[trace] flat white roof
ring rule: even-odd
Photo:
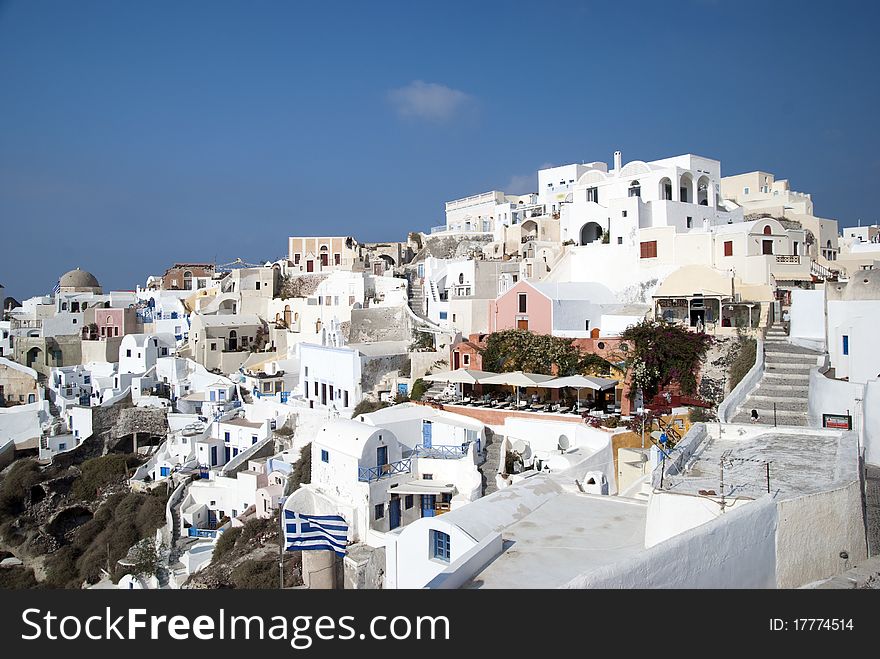
[[[643,551],[647,508],[644,503],[618,499],[613,497],[564,492],[550,499],[538,508],[501,530],[506,550],[463,587],[501,589],[524,588],[559,588],[579,575]]]

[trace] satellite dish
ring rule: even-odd
[[[511,445],[511,449],[523,456],[525,450],[526,450],[527,446],[524,441],[520,440],[515,440]]]
[[[565,435],[560,435],[558,441],[558,448],[564,451],[569,449],[571,445],[569,438]]]

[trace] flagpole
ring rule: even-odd
[[[279,569],[280,583],[279,588],[284,589],[284,572],[283,567],[285,538],[284,511],[283,504],[279,509],[280,530],[279,555]]]

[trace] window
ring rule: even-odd
[[[589,329],[590,322],[589,320],[585,320],[585,331],[589,331],[590,327]]]
[[[442,311],[439,314],[440,321],[441,320],[446,320],[448,315],[448,312]]]
[[[452,317],[452,322],[456,322],[456,314],[453,314]]]
[[[518,296],[518,309],[519,313],[526,313],[527,309],[527,295],[524,293],[520,293]]]
[[[229,442],[230,440],[230,432],[226,431],[225,433],[224,431],[224,440],[225,442]]]
[[[733,254],[733,241],[724,241],[724,256],[732,256]]]
[[[849,339],[848,335],[843,335],[842,338],[842,354],[844,355],[848,355],[849,353]]]
[[[435,530],[431,530],[431,536],[432,558],[446,562],[450,562],[450,537],[448,534]]]
[[[465,283],[464,282],[464,275],[463,273],[459,273],[458,279],[458,283],[461,284]]]
[[[750,191],[749,187],[744,187],[743,189],[743,193],[744,195],[748,195],[750,192]]]
[[[216,351],[216,343],[212,342],[210,345],[210,350],[212,351]]]
[[[411,509],[413,506],[414,498],[415,497],[411,494],[405,496],[405,509]]]
[[[513,283],[519,282],[518,281],[518,275],[513,273],[512,278]]]
[[[624,237],[621,236],[617,237],[617,243],[618,245],[622,245],[623,243],[623,238]]]
[[[768,225],[766,225],[763,230],[763,234],[766,235],[772,235],[772,228]]]
[[[657,258],[657,241],[646,241],[640,243],[640,258]]]
[[[693,225],[693,219],[691,216],[687,216],[686,219],[686,228],[690,229]]]
[[[625,210],[623,211],[622,212],[622,217],[626,218],[627,216],[627,211]]]
[[[762,255],[773,255],[773,240],[762,240]]]
[[[469,365],[470,363],[470,355],[468,354],[464,354],[463,357],[463,361],[464,365]]]
[[[329,463],[329,452],[326,450],[321,449],[321,461],[325,463]]]
[[[334,257],[334,265],[340,265],[341,263],[341,254],[335,252]]]
[[[637,180],[631,182],[629,187],[628,194],[629,197],[640,197],[640,182]]]
[[[598,195],[598,188],[595,187],[586,189],[586,200],[589,202],[597,202],[597,204],[599,200]]]
[[[127,349],[126,352],[126,357],[131,357],[132,355],[132,351],[129,349]]]
[[[298,253],[294,255],[294,264],[298,265],[300,263],[301,255]]]
[[[374,519],[377,520],[384,518],[384,504],[375,504]]]
[[[252,435],[252,445],[257,443],[258,439],[259,438],[255,435]]]
[[[66,443],[59,443],[59,447],[58,450],[61,451],[66,450]]]
[[[429,473],[426,473],[421,477],[425,480],[433,480],[433,474]]]

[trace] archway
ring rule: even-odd
[[[693,190],[693,184],[694,186],[693,178],[690,173],[686,172],[681,175],[679,180],[680,194],[680,201],[685,202],[692,203],[694,199]]]
[[[698,181],[697,186],[697,203],[700,205],[708,206],[711,192],[711,184],[707,176],[701,176]]]
[[[229,332],[228,345],[228,350],[233,351],[237,350],[238,344],[237,333],[234,329]]]
[[[641,188],[640,181],[634,180],[630,182],[628,190],[628,197],[640,197],[641,193]]]
[[[291,310],[289,305],[285,305],[284,310],[284,322],[286,326],[290,327],[291,321]]]
[[[580,234],[580,244],[585,245],[600,240],[603,233],[602,227],[597,222],[588,222],[581,227]]]
[[[667,177],[662,177],[659,182],[659,200],[672,200],[672,184],[671,180]]]
[[[30,368],[34,368],[34,365],[42,362],[42,348],[34,347],[27,351],[26,356],[26,366]]]
[[[193,276],[191,271],[188,270],[183,273],[184,290],[192,290],[192,278]]]

